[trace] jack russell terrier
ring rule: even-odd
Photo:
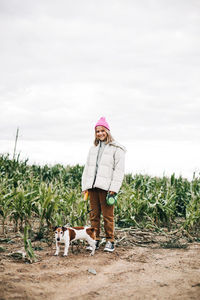
[[[56,251],[54,255],[58,256],[60,251],[60,244],[63,243],[65,244],[64,255],[65,256],[67,256],[70,242],[73,241],[80,239],[82,240],[86,240],[92,248],[91,256],[92,255],[94,255],[96,246],[95,240],[96,236],[96,229],[92,227],[67,227],[63,226],[61,227],[55,227],[55,233],[56,247]]]

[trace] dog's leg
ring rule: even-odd
[[[57,256],[59,255],[60,249],[59,244],[56,240],[56,251],[54,255]]]
[[[66,238],[65,243],[64,255],[62,256],[67,256],[68,255],[68,251],[70,242],[69,243],[69,238]]]
[[[96,246],[95,240],[94,240],[91,238],[87,238],[87,241],[92,248],[92,251],[90,255],[93,256],[95,252]]]

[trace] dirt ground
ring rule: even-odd
[[[0,299],[42,299],[58,300],[63,299],[156,299],[200,299],[200,242],[187,243],[187,248],[179,248],[169,249],[161,247],[157,236],[152,239],[144,238],[145,234],[141,233],[132,232],[132,242],[127,242],[130,235],[119,232],[117,247],[113,253],[109,253],[103,252],[104,245],[103,244],[93,257],[85,249],[85,245],[73,246],[73,253],[71,247],[68,257],[63,257],[61,252],[59,257],[54,257],[55,245],[48,246],[44,243],[40,243],[41,251],[34,251],[40,257],[38,262],[31,264],[12,258],[7,254],[19,250],[19,238],[13,238],[14,243],[9,244],[1,243],[0,246],[3,246],[4,252],[0,253],[0,274],[1,278],[0,287]],[[164,240],[166,241],[165,237],[161,236],[159,241]],[[145,236],[150,237],[147,232]],[[95,270],[97,274],[93,274]]]

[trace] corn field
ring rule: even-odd
[[[69,224],[73,226],[89,224],[89,214],[88,216],[89,205],[88,201],[84,201],[81,191],[81,179],[83,167],[78,165],[65,167],[61,165],[49,166],[28,165],[28,160],[20,161],[19,155],[17,159],[10,159],[8,155],[0,155],[0,216],[3,235],[7,231],[10,226],[16,231],[23,231],[26,226],[35,230],[37,234],[38,239],[42,238],[44,234],[44,230],[48,230],[57,225]],[[115,207],[115,223],[116,227],[128,227],[133,226],[143,228],[158,228],[166,227],[170,230],[177,219],[181,219],[183,228],[189,232],[194,233],[199,232],[200,224],[200,178],[194,175],[193,179],[190,181],[181,177],[176,178],[174,174],[170,177],[157,178],[145,175],[139,175],[126,174],[120,191],[118,195],[118,201]]]

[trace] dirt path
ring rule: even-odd
[[[82,247],[80,251],[75,250],[73,254],[70,250],[68,258],[60,256],[58,257],[53,256],[55,246],[49,247],[37,252],[41,256],[41,261],[33,264],[27,264],[8,259],[5,253],[1,254],[0,268],[1,274],[0,299],[53,299],[121,299],[192,299],[200,299],[200,243],[191,243],[187,249],[167,249],[147,247],[125,247],[119,246],[114,253],[104,253],[103,248],[97,251],[94,257],[90,257],[88,252]],[[88,269],[95,269],[97,274],[88,273]]]

